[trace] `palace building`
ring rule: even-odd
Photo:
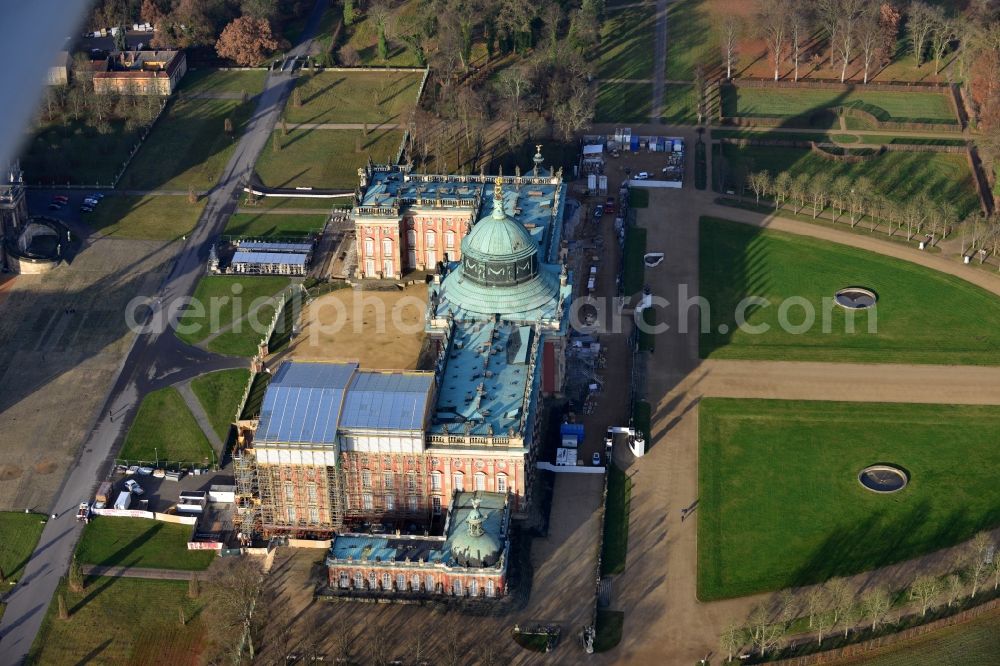
[[[522,516],[529,508],[542,419],[542,399],[562,392],[571,287],[560,251],[564,189],[560,179],[543,172],[538,154],[532,176],[494,177],[488,184],[485,176],[411,176],[405,168],[367,166],[362,177],[362,202],[355,210],[359,247],[371,238],[376,255],[361,253],[361,264],[371,261],[393,275],[403,256],[408,269],[437,264],[429,289],[425,326],[437,354],[433,372],[369,371],[351,363],[285,363],[278,368],[266,392],[258,421],[243,422],[234,456],[244,534],[323,536],[346,533],[365,523],[381,523],[397,530],[456,523],[453,502],[471,492],[483,499],[493,494],[503,498],[504,512]],[[425,195],[441,202],[446,191],[466,198],[422,208]],[[331,571],[338,586],[345,571],[351,587],[356,570]],[[385,223],[372,222],[377,202],[385,214]],[[452,584],[446,576],[434,582],[449,590]],[[420,240],[407,241],[409,229]]]

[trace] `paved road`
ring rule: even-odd
[[[67,570],[81,527],[75,520],[75,508],[81,500],[89,497],[111,463],[143,396],[150,391],[212,370],[247,366],[246,360],[220,357],[184,345],[167,329],[158,328],[135,337],[115,383],[51,510],[57,517],[49,521],[18,585],[7,598],[7,608],[0,624],[0,666],[20,664],[26,657],[61,576]],[[277,72],[269,75],[247,130],[214,189],[210,193],[203,213],[160,291],[160,302],[153,307],[156,313],[168,311],[193,291],[204,270],[211,244],[221,232],[230,214],[235,210],[242,184],[248,181],[258,155],[268,141],[295,80],[290,74]],[[301,41],[288,55],[303,55],[307,49],[326,4],[323,0],[317,0]]]

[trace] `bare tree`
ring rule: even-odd
[[[989,572],[993,579],[994,587],[993,586],[994,591],[1000,588],[1000,557],[997,557],[995,553],[993,559],[989,567]]]
[[[862,13],[857,25],[857,38],[863,61],[863,83],[868,84],[871,67],[877,61],[883,40],[883,30],[880,21],[880,14],[878,6],[871,6]]]
[[[853,603],[853,599],[851,604],[840,611],[840,622],[843,629],[843,634],[845,639],[848,637],[850,630],[854,628],[861,620],[864,616],[864,607],[859,603]]]
[[[830,600],[830,604],[834,614],[834,624],[839,622],[847,609],[854,605],[854,597],[855,595],[853,587],[843,578],[832,578],[825,583],[824,587]]]
[[[837,33],[837,38],[834,43],[834,49],[841,64],[840,82],[846,81],[847,67],[855,56],[856,40],[856,24],[865,5],[865,0],[840,0],[840,26]]]
[[[245,648],[251,661],[255,656],[255,645],[263,617],[263,610],[266,604],[258,604],[263,590],[263,575],[259,560],[251,557],[223,558],[209,588],[211,612],[216,630],[216,638],[222,651],[231,654],[234,660],[239,660]]]
[[[931,8],[920,0],[913,0],[909,6],[907,14],[907,30],[910,40],[911,48],[915,58],[915,64],[919,68],[923,61],[923,55],[934,27],[935,16]]]
[[[813,213],[813,219],[816,219],[825,208],[831,183],[831,176],[826,172],[819,172],[809,181],[809,194],[812,201]]]
[[[884,622],[891,606],[891,598],[888,592],[882,587],[875,587],[865,593],[862,597],[861,601],[864,617],[871,621],[871,628],[874,632],[878,626]]]
[[[788,18],[790,6],[788,0],[761,0],[758,18],[760,32],[767,45],[773,65],[775,82],[780,78],[780,67],[786,58],[788,46],[789,23]]]
[[[788,27],[794,75],[794,81],[799,81],[799,66],[803,53],[804,45],[812,29],[812,20],[806,4],[797,2],[792,5],[788,17]]]
[[[830,49],[829,64],[831,68],[834,66],[835,56],[834,44],[838,41],[841,28],[841,13],[840,0],[816,0],[815,4],[817,25],[826,38]]]
[[[816,618],[828,606],[828,600],[826,592],[821,586],[813,586],[807,591],[805,599],[805,607],[809,622],[809,627],[814,629]]]
[[[748,619],[748,629],[750,641],[753,647],[763,658],[769,650],[777,646],[784,630],[780,625],[773,623],[767,610],[763,607],[756,607]]]
[[[791,182],[789,190],[789,194],[795,203],[794,211],[797,215],[805,205],[808,194],[809,175],[805,172],[800,172]]]
[[[835,610],[831,609],[818,613],[815,619],[815,627],[817,634],[817,643],[821,646],[824,637],[830,633],[836,625],[836,615]]]
[[[778,174],[774,180],[773,189],[778,207],[782,206],[786,201],[789,195],[791,189],[792,181],[791,174],[785,170]]]
[[[916,601],[920,607],[922,616],[925,616],[928,609],[933,605],[942,592],[942,585],[940,580],[936,577],[928,575],[921,575],[915,579],[913,583],[910,587],[909,595],[911,599]]]
[[[721,652],[727,655],[727,661],[732,661],[736,652],[741,648],[745,641],[745,631],[741,626],[734,622],[730,622],[723,630],[720,636],[720,643],[719,647]]]
[[[964,594],[965,586],[959,573],[952,573],[947,576],[945,580],[945,587],[947,595],[947,604],[950,608]]]
[[[763,171],[751,173],[749,177],[749,184],[756,197],[756,204],[759,205],[761,196],[766,196],[771,187],[771,177],[768,171],[764,170]]]
[[[532,90],[532,80],[524,66],[511,66],[503,70],[497,79],[496,87],[501,96],[507,100],[507,106],[515,128],[520,128],[520,113],[524,96]]]
[[[987,532],[978,532],[969,544],[968,549],[968,570],[971,586],[971,597],[975,598],[979,588],[986,577],[989,565],[988,561],[993,544]]]
[[[957,29],[954,21],[945,16],[943,9],[936,7],[933,13],[934,18],[933,25],[933,29],[931,33],[930,42],[935,64],[935,75],[940,73],[941,61],[957,34]]]
[[[738,60],[738,44],[743,28],[743,24],[740,18],[732,14],[727,14],[722,23],[722,50],[724,59],[726,63],[726,79],[732,79],[732,71]]]
[[[842,174],[833,180],[830,189],[830,200],[835,212],[834,223],[842,215],[847,204],[847,200],[851,187],[851,182],[849,177]]]

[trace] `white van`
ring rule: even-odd
[[[114,505],[114,509],[127,509],[130,507],[132,495],[129,491],[122,491],[117,498]]]

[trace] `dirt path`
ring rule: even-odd
[[[195,573],[190,571],[146,568],[126,566],[112,566],[82,565],[81,568],[84,575],[91,576],[104,576],[130,578],[189,581]]]

